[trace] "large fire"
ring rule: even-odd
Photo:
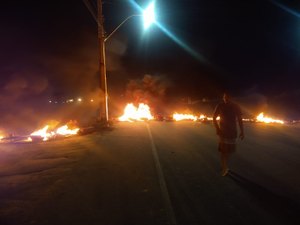
[[[4,132],[0,131],[0,143],[23,142],[30,142],[34,141],[39,140],[47,141],[59,137],[66,137],[78,134],[80,130],[77,126],[77,122],[71,120],[66,124],[57,128],[58,121],[55,125],[50,123],[40,129],[33,132],[29,135],[23,136],[15,136],[12,134],[8,135]],[[121,121],[127,121],[131,122],[136,121],[144,121],[153,120],[154,118],[151,113],[150,108],[147,104],[141,103],[136,107],[131,103],[127,104],[124,110],[124,114],[118,118],[120,122]],[[192,121],[199,121],[204,122],[213,120],[213,118],[202,114],[198,116],[191,114],[186,114],[174,113],[172,117],[173,121],[181,121],[185,120]],[[262,112],[254,119],[247,119],[243,118],[243,121],[248,122],[260,122],[268,124],[273,123],[285,124],[289,124],[287,121],[276,119],[269,117],[264,116],[264,113]],[[221,119],[217,116],[217,120]]]
[[[263,112],[259,114],[256,118],[256,119],[258,122],[271,123],[277,123],[284,124],[284,121],[282,120],[274,119],[269,117],[265,117]]]
[[[52,137],[56,134],[53,132],[47,132],[49,127],[49,125],[46,125],[46,126],[39,130],[35,131],[29,135],[35,137],[39,137],[43,138],[43,142],[44,141],[50,140],[48,139]]]
[[[67,124],[60,127],[53,131],[48,131],[49,127],[49,125],[47,125],[41,129],[34,132],[29,135],[32,137],[39,137],[43,139],[43,141],[46,141],[54,137],[59,135],[62,136],[66,136],[75,135],[79,132],[79,128],[70,129]]]
[[[124,114],[120,117],[118,118],[120,122],[121,121],[128,121],[130,122],[135,121],[139,121],[152,120],[155,118],[151,115],[150,108],[147,104],[141,103],[140,103],[138,107],[135,107],[132,103],[128,103],[124,110]]]
[[[55,125],[53,122],[48,124],[41,129],[37,130],[33,132],[29,135],[23,135],[20,136],[12,134],[6,135],[5,134],[0,132],[0,143],[22,143],[38,141],[46,141],[57,138],[58,137],[67,137],[75,135],[77,135],[81,129],[77,127],[77,122],[75,121],[70,120],[67,124],[64,125],[57,128],[58,121]]]

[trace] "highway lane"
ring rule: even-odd
[[[0,145],[0,152],[1,169],[0,176],[0,225],[11,224],[15,225],[30,224],[58,224],[87,225],[100,224],[111,225],[118,224],[166,224],[167,221],[153,161],[148,132],[144,124],[119,124],[111,131],[95,133],[90,135],[43,143]]]
[[[141,122],[139,123],[116,123],[111,131],[97,132],[89,135],[42,143],[0,145],[0,224],[75,224],[103,224],[107,225],[128,224],[183,224],[299,224],[298,213],[300,201],[300,190],[298,175],[300,158],[298,134],[300,129],[295,126],[286,127],[260,124],[246,124],[246,139],[239,143],[237,152],[232,158],[230,165],[233,172],[227,177],[220,176],[219,156],[217,150],[217,139],[212,125],[192,122]],[[165,184],[166,191],[162,185],[162,180]],[[292,219],[298,220],[294,223]]]
[[[179,224],[298,224],[299,198],[300,189],[298,172],[300,167],[300,149],[298,137],[299,128],[273,125],[257,124],[245,124],[246,140],[238,142],[238,149],[230,162],[231,172],[230,176],[224,177],[220,176],[219,156],[217,150],[217,140],[214,129],[211,124],[180,122],[182,123],[151,123],[151,128],[164,171],[175,213]]]

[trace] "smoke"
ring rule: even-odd
[[[56,120],[62,123],[74,119],[78,120],[83,124],[87,124],[96,119],[96,115],[101,96],[99,88],[98,51],[97,40],[93,34],[84,33],[78,39],[66,44],[62,45],[55,43],[44,51],[34,51],[29,53],[27,59],[17,58],[9,64],[1,67],[0,100],[0,130],[4,130],[5,133],[24,134],[28,134],[44,125],[49,121]],[[85,101],[81,103],[75,102],[72,104],[66,104],[66,99],[76,99],[80,97]],[[52,100],[51,104],[48,102]]]
[[[257,86],[252,87],[246,90],[236,99],[241,106],[245,116],[253,117],[258,115],[258,113],[263,112],[270,115],[274,117],[283,118],[289,120],[294,120],[292,119],[298,120],[300,117],[300,90],[298,89],[288,91],[276,94],[270,95],[266,95],[259,91]]]
[[[110,72],[119,71],[123,70],[121,59],[124,54],[125,54],[127,47],[125,40],[122,40],[114,38],[115,39],[109,39],[108,43],[106,45],[106,59],[107,71]]]
[[[270,104],[272,104],[274,111],[276,110],[281,115],[285,117],[287,117],[291,119],[298,120],[300,119],[300,89],[294,89],[296,90],[291,90],[283,92],[275,96],[270,100]]]
[[[157,76],[146,74],[143,78],[139,79],[131,80],[128,83],[126,88],[125,97],[127,101],[135,103],[135,104],[140,103],[144,103],[152,105],[152,107],[157,108],[157,109],[163,106],[166,99],[166,95],[167,89],[171,86],[171,82],[164,76]]]
[[[90,21],[87,10],[81,2],[75,2],[70,9],[70,4],[54,4],[47,5],[51,12],[55,11],[56,15],[43,13],[43,23],[35,19],[41,16],[40,12],[44,12],[45,4],[34,5],[37,9],[41,6],[41,10],[35,10],[30,13],[22,14],[29,5],[25,4],[20,12],[24,17],[24,21],[14,20],[6,21],[3,25],[5,31],[1,37],[0,45],[2,50],[0,54],[0,129],[8,133],[21,134],[27,134],[43,126],[50,121],[58,121],[64,123],[70,120],[77,120],[80,126],[88,125],[96,120],[99,113],[99,106],[104,94],[100,91],[99,56],[99,50],[96,24]],[[122,84],[124,89],[128,76],[122,66],[122,59],[127,49],[127,40],[116,40],[114,35],[106,44],[106,52],[107,72],[117,74],[125,80]],[[111,85],[111,77],[108,76],[110,98],[115,90],[115,86]],[[74,99],[74,103],[65,103],[69,99]],[[7,12],[15,8],[13,4]],[[77,98],[81,98],[83,102],[77,102]]]
[[[29,97],[37,96],[41,94],[47,89],[48,85],[48,81],[45,77],[41,77],[34,75],[23,75],[25,76],[17,75],[13,75],[5,84],[0,94],[0,104],[2,105],[7,103],[8,102],[14,102],[19,100],[23,100],[24,98]]]
[[[32,73],[28,73],[28,71],[24,71],[23,73],[19,73],[11,75],[3,85],[0,92],[0,111],[1,115],[0,119],[1,127],[0,129],[4,130],[9,133],[24,132],[32,125],[34,125],[36,120],[39,116],[39,111],[42,112],[40,105],[42,103],[43,95],[46,91],[48,87],[48,82],[46,78],[37,76]]]

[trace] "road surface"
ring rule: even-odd
[[[0,225],[11,225],[35,224],[42,225],[100,225],[163,225],[167,224],[194,225],[199,224],[228,225],[237,224],[241,225],[266,224],[300,224],[298,216],[300,201],[300,182],[298,172],[300,168],[300,152],[299,127],[293,126],[250,124],[245,125],[246,139],[238,143],[238,149],[230,161],[231,174],[222,178],[217,149],[217,139],[212,125],[192,122],[141,122],[137,123],[116,123],[110,131],[98,132],[84,136],[71,137],[66,139],[40,143],[16,144],[0,144]]]

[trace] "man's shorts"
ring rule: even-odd
[[[218,150],[223,153],[231,153],[236,151],[236,138],[220,138],[219,143]]]

